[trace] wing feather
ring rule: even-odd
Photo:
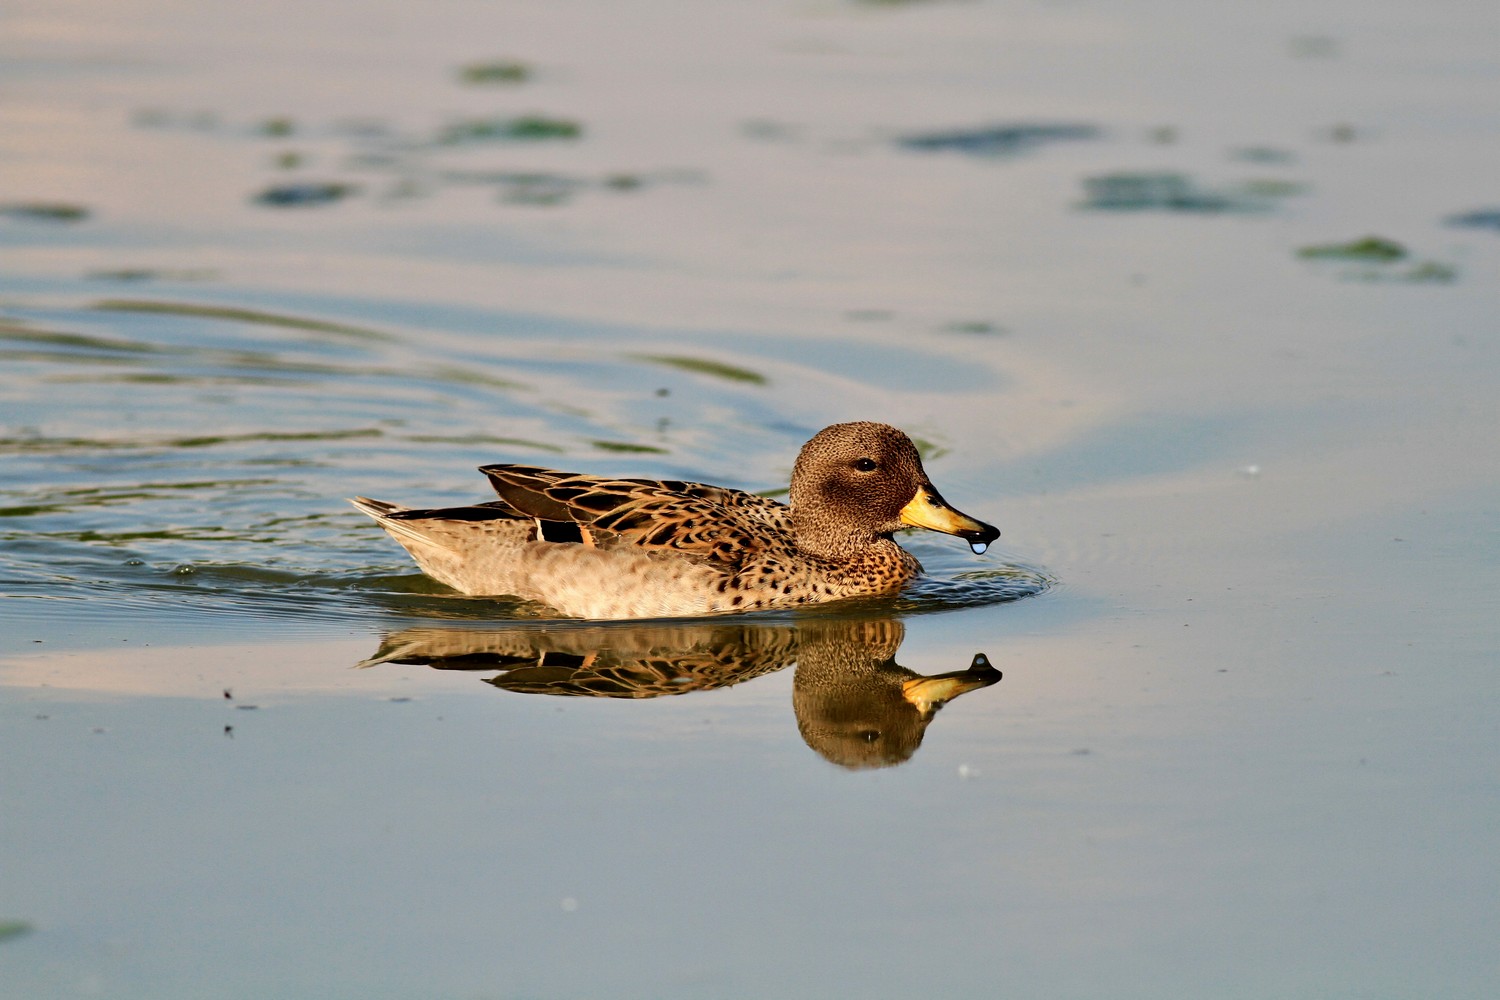
[[[792,526],[786,506],[765,497],[736,490],[697,483],[640,479],[605,479],[528,466],[490,465],[481,467],[505,505],[528,517],[587,525],[598,543],[626,544],[654,550],[669,550],[726,565],[741,563],[746,555],[784,544]]]

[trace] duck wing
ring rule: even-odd
[[[580,475],[532,466],[501,464],[480,467],[500,497],[499,503],[520,515],[542,521],[573,523],[586,530],[588,543],[605,546],[621,544],[656,550],[667,550],[725,565],[739,565],[748,554],[791,541],[792,529],[788,507],[768,498],[728,488],[676,480],[614,479]]]

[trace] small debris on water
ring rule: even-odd
[[[957,129],[906,135],[897,140],[898,145],[910,150],[933,152],[957,152],[975,155],[992,156],[1013,155],[1029,151],[1049,142],[1096,139],[1102,131],[1094,125],[1073,123],[1022,123]]]
[[[274,185],[257,194],[253,200],[256,204],[271,207],[305,207],[332,204],[358,191],[355,185],[333,182],[302,182],[297,183]]]
[[[1451,216],[1444,221],[1449,225],[1468,228],[1490,229],[1500,233],[1500,207],[1491,209],[1479,209]]]

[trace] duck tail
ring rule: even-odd
[[[413,509],[401,505],[364,497],[346,498],[355,508],[373,518],[383,528],[410,550],[410,543],[431,546],[437,544],[430,536],[414,528],[412,522],[399,519],[395,516],[407,512]]]

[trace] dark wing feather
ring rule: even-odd
[[[574,519],[565,502],[548,497],[548,490],[562,481],[579,477],[542,468],[516,465],[492,465],[479,467],[503,501],[523,516],[545,520],[569,522]]]
[[[398,520],[412,520],[433,519],[461,521],[515,520],[520,516],[510,505],[499,501],[494,501],[450,508],[418,509],[408,509],[391,512],[385,516]]]
[[[519,465],[489,465],[482,468],[504,503],[525,516],[554,521],[570,521],[587,526],[595,538],[655,549],[668,549],[728,564],[740,563],[745,554],[784,541],[791,530],[788,508],[771,499],[735,490],[690,482],[637,479],[605,479]]]

